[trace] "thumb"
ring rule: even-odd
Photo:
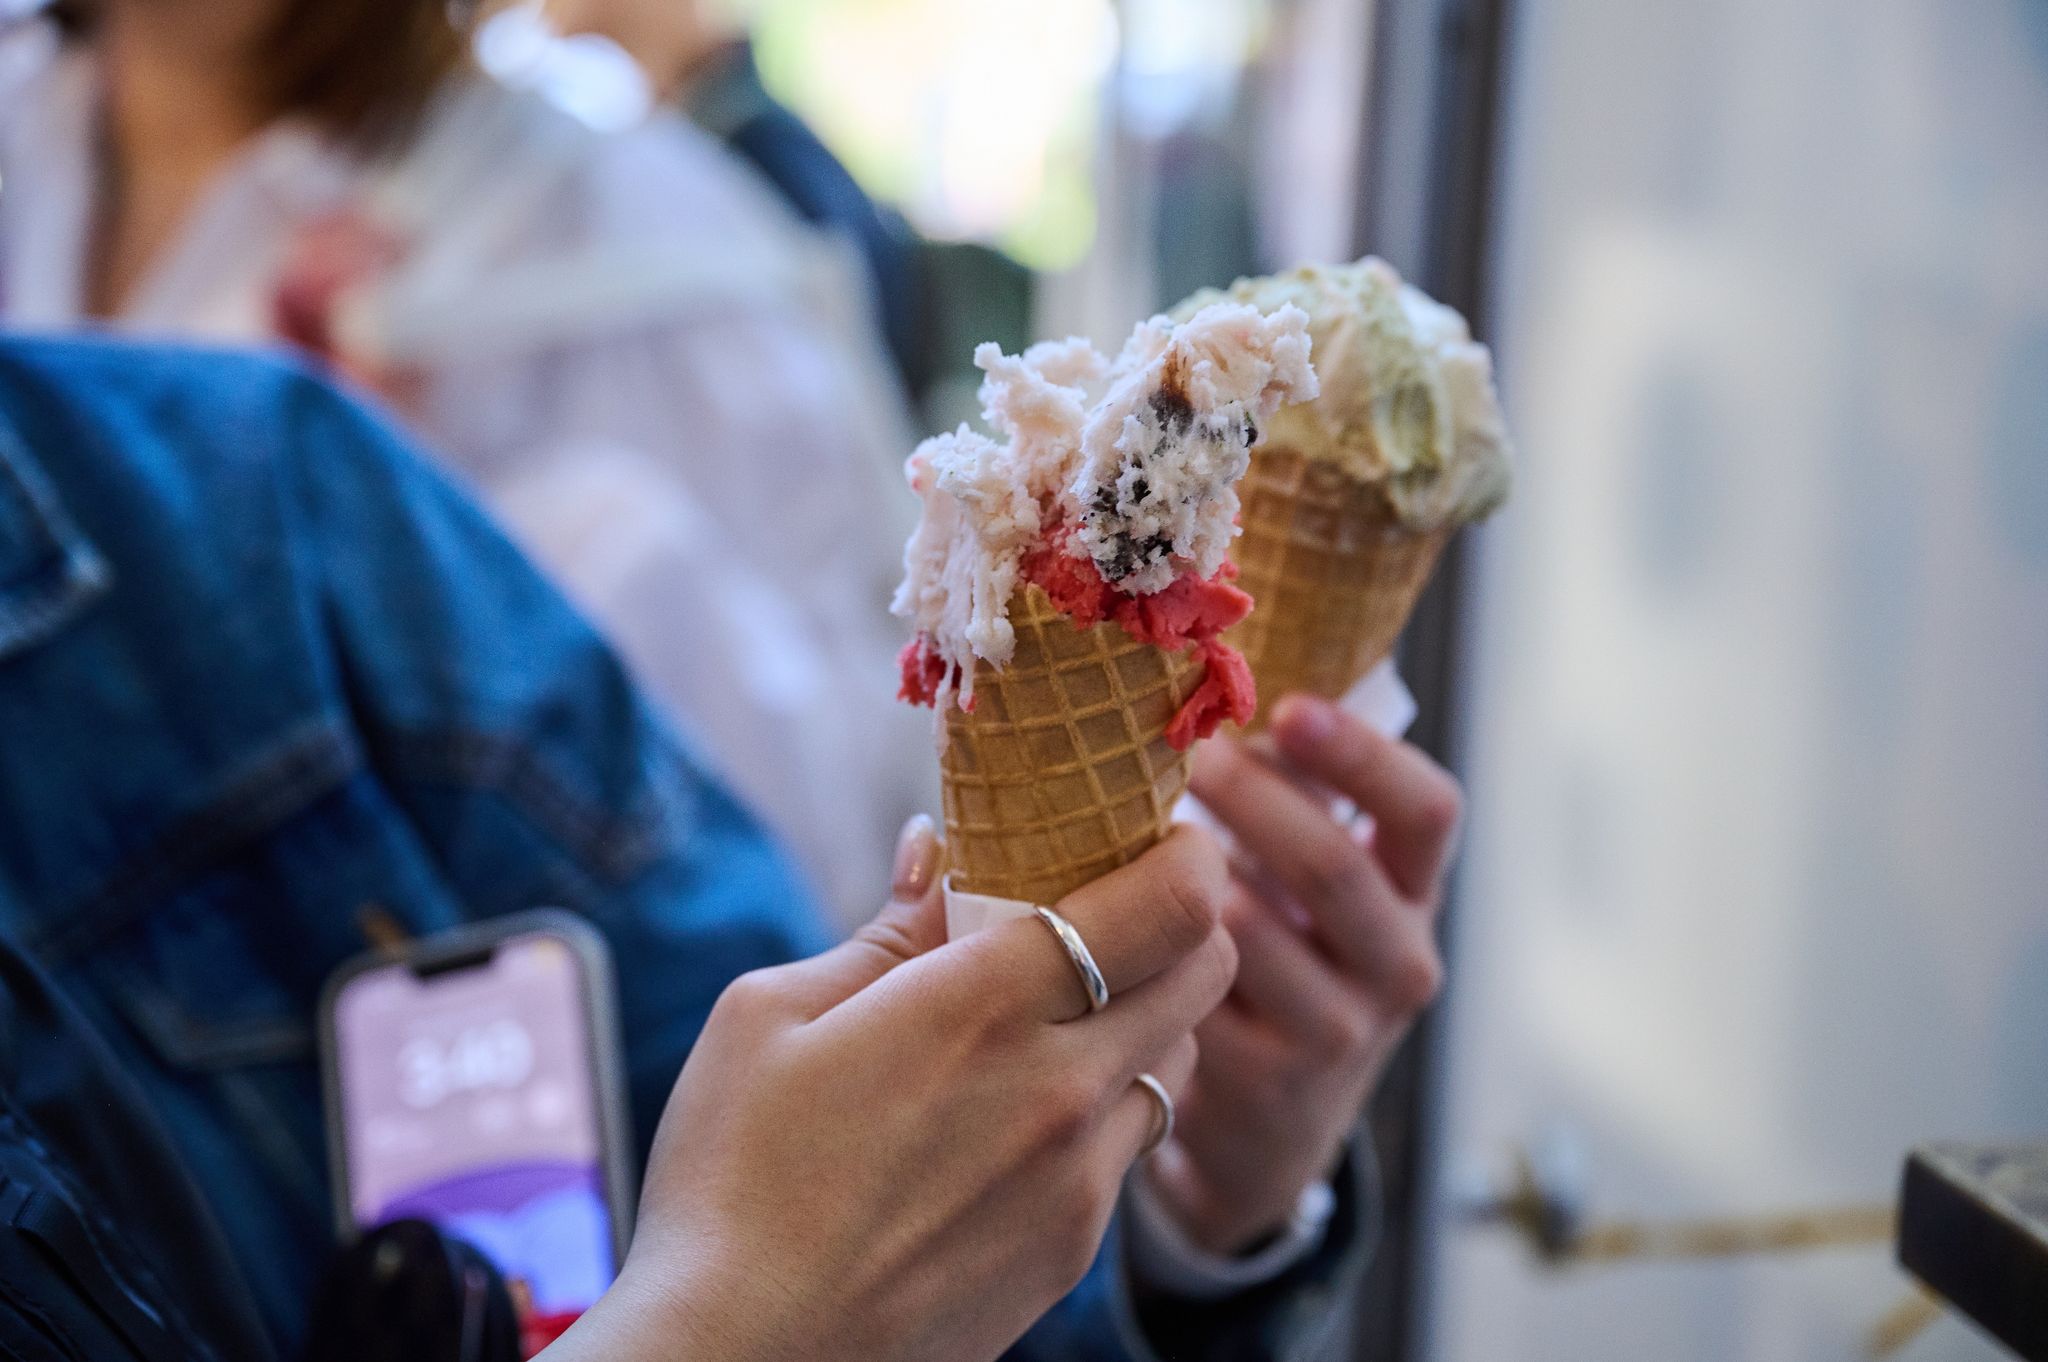
[[[890,900],[881,912],[837,947],[787,969],[788,982],[800,994],[803,1011],[812,1019],[854,996],[897,966],[946,943],[942,886],[944,849],[930,817],[919,813],[907,822],[898,838]]]
[[[855,932],[842,949],[869,959],[872,967],[860,978],[851,970],[847,973],[848,995],[868,985],[895,966],[944,944],[947,936],[943,904],[944,846],[930,817],[921,813],[908,820],[899,835],[893,869],[890,901],[876,917]]]

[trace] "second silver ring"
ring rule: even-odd
[[[1173,1136],[1176,1120],[1175,1102],[1162,1081],[1149,1072],[1140,1072],[1135,1079],[1136,1083],[1148,1092],[1156,1104],[1156,1119],[1151,1134],[1139,1155],[1141,1159],[1153,1154]]]
[[[1041,906],[1034,909],[1035,915],[1049,927],[1067,954],[1083,986],[1091,1013],[1101,1011],[1110,1002],[1110,993],[1105,979],[1085,941],[1071,922],[1050,908]]]

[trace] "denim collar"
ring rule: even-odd
[[[113,574],[107,562],[66,511],[47,475],[31,456],[17,428],[0,411],[0,664],[54,634],[110,586]]]

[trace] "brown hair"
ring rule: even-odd
[[[410,135],[439,84],[461,62],[466,46],[466,24],[476,5],[460,0],[280,0],[275,18],[246,56],[266,118],[303,117],[360,151],[392,151]],[[100,7],[100,0],[58,0],[49,11],[68,35],[88,33]]]

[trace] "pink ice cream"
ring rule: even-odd
[[[1317,395],[1304,313],[1289,305],[1268,316],[1244,304],[1218,303],[1174,326],[1161,317],[1141,324],[1114,363],[1081,340],[1042,344],[1013,357],[988,344],[977,350],[985,415],[1002,442],[966,427],[923,443],[907,463],[909,482],[923,502],[924,514],[905,551],[906,577],[892,608],[918,630],[901,657],[905,700],[972,709],[975,661],[1005,666],[1016,648],[1007,605],[1020,585],[1035,584],[1079,626],[1112,622],[1140,641],[1171,650],[1200,649],[1207,664],[1205,680],[1172,721],[1168,740],[1183,748],[1229,717],[1243,723],[1255,708],[1250,669],[1218,636],[1252,607],[1226,558],[1238,515],[1237,486],[1263,428],[1281,406]]]

